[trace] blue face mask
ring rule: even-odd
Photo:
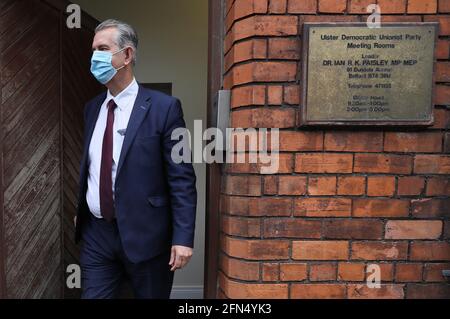
[[[122,51],[127,48],[124,48],[120,50],[113,53],[106,51],[97,51],[99,50],[94,51],[91,60],[91,72],[96,79],[102,84],[108,83],[116,74],[118,70],[122,69],[125,65],[117,69],[116,70],[112,64],[112,56]]]

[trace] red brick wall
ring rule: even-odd
[[[450,269],[449,217],[450,213],[450,110],[445,108],[450,102],[450,64],[449,60],[450,0],[379,0],[385,22],[420,21],[440,21],[440,33],[436,55],[435,126],[423,130],[389,129],[306,129],[297,126],[302,103],[299,99],[300,82],[299,65],[301,57],[299,43],[303,21],[366,21],[365,7],[377,0],[227,0],[226,5],[225,68],[224,87],[232,90],[231,127],[280,127],[280,172],[274,175],[262,175],[258,163],[226,164],[221,200],[221,243],[219,283],[219,296],[225,298],[354,298],[377,297],[391,298],[450,297],[449,287],[441,274],[441,269]],[[370,289],[365,285],[367,264],[381,265],[382,289]]]

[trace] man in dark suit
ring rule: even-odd
[[[76,242],[82,240],[80,261],[82,273],[82,298],[117,298],[123,278],[129,278],[136,298],[169,298],[175,270],[184,267],[192,256],[194,236],[197,194],[195,185],[196,179],[192,164],[175,160],[172,153],[173,146],[182,141],[172,139],[172,133],[175,129],[186,128],[179,99],[141,87],[134,78],[133,70],[138,42],[136,32],[128,24],[115,20],[106,20],[96,28],[92,49],[91,73],[109,90],[87,103],[84,114],[85,125],[84,138],[84,148],[80,170],[80,185],[76,226]]]

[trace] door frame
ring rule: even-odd
[[[204,299],[217,299],[219,263],[220,235],[220,210],[221,172],[221,167],[220,163],[207,164],[206,173],[206,205],[205,228],[205,251],[204,274]],[[207,128],[216,126],[216,121],[215,117],[217,113],[215,101],[217,92],[222,88],[223,78],[223,30],[224,0],[209,0],[208,5],[208,73],[207,96]]]

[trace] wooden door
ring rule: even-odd
[[[98,22],[86,15],[82,16],[82,29],[67,29],[65,9],[70,2],[61,0],[0,0],[0,88],[1,92],[0,115],[0,188],[0,297],[17,298],[43,298],[78,297],[79,290],[64,290],[66,264],[78,263],[78,250],[73,241],[73,218],[75,211],[83,127],[83,109],[86,102],[100,92],[101,87],[89,73],[93,29]]]
[[[14,298],[35,298],[60,296],[62,282],[61,208],[60,194],[61,190],[60,97],[60,67],[59,46],[60,31],[58,10],[41,1],[17,0],[0,0],[0,54],[1,86],[1,141],[2,163],[1,167],[2,197],[1,255],[2,263],[1,280],[3,297]]]

